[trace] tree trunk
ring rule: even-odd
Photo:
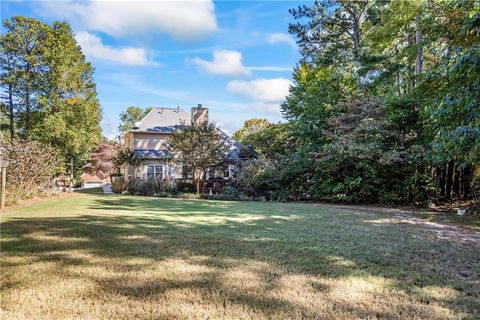
[[[463,171],[462,182],[464,199],[470,196],[472,192],[472,184],[471,186],[473,175],[473,169],[475,168],[469,165]]]
[[[354,55],[354,61],[356,69],[357,77],[357,81],[358,91],[362,91],[363,87],[362,80],[361,76],[358,73],[358,69],[360,68],[361,64],[360,60],[361,56],[361,38],[360,23],[359,18],[358,18],[354,16],[352,17],[353,25],[353,33]]]
[[[453,181],[454,165],[454,161],[452,160],[448,163],[447,170],[446,179],[445,196],[446,200],[451,200],[452,198],[452,191]]]
[[[30,64],[27,64],[26,69],[25,90],[25,132],[24,130],[25,136],[27,136],[29,128],[30,122],[30,86]]]
[[[397,65],[396,76],[396,84],[398,92],[398,96],[401,96],[401,91],[400,74],[400,70]],[[398,58],[399,51],[398,46],[398,45],[395,46],[395,51],[396,61],[400,60]]]
[[[201,181],[202,180],[198,179],[197,178],[196,185],[197,194],[200,194],[200,185]]]
[[[70,187],[73,187],[74,171],[74,161],[73,156],[70,161]]]
[[[452,189],[453,187],[452,193],[455,198],[460,198],[460,172],[458,169],[458,165],[455,165],[454,169],[453,178],[453,184]]]
[[[446,169],[444,165],[443,168],[439,168],[439,177],[440,195],[443,198],[447,197],[446,196],[445,184],[446,180]]]
[[[416,50],[416,66],[415,68],[417,85],[419,84],[423,71],[423,36],[421,28],[421,14],[417,14],[415,22],[416,28],[415,38]]]
[[[13,85],[10,83],[8,87],[8,91],[9,97],[8,96],[9,102],[9,122],[10,136],[10,140],[13,141],[14,137],[14,114],[13,95]]]
[[[413,88],[415,84],[415,81],[414,68],[411,63],[410,59],[408,59],[407,68],[408,75],[408,79],[407,84],[408,82],[407,89],[409,93]],[[409,48],[413,47],[414,43],[413,39],[411,34],[408,34],[407,39],[407,44]]]

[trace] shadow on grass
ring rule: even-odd
[[[2,262],[3,267],[12,268],[38,262],[56,262],[56,272],[68,273],[68,266],[99,267],[121,273],[115,277],[88,276],[105,292],[142,300],[163,294],[168,290],[197,288],[207,295],[221,295],[225,304],[241,304],[270,316],[279,311],[287,313],[297,309],[299,317],[314,317],[319,315],[314,308],[270,293],[289,289],[282,281],[283,277],[303,276],[309,279],[308,290],[322,294],[334,290],[330,285],[335,281],[373,277],[385,279],[386,289],[391,295],[410,296],[417,304],[397,302],[405,316],[436,317],[427,306],[436,303],[457,313],[478,315],[480,304],[480,253],[477,249],[435,238],[415,226],[384,223],[380,225],[370,223],[372,216],[356,215],[347,211],[311,205],[244,202],[225,202],[110,196],[99,197],[92,189],[86,213],[74,217],[44,218],[14,218],[2,223],[2,253],[4,257],[30,257],[26,260],[16,259]],[[153,275],[145,280],[131,282],[117,281],[127,272],[143,272],[161,263],[169,263],[173,258],[201,270],[189,278],[156,279]],[[398,318],[398,311],[373,311],[367,306],[330,301],[343,313],[366,318]],[[225,282],[225,276],[240,266],[260,279],[255,292],[235,288]],[[431,287],[452,288],[457,294],[447,300],[418,294],[419,290]],[[5,285],[10,288],[20,285],[14,281]],[[310,279],[327,279],[326,284]],[[258,263],[260,267],[249,270]]]
[[[74,192],[81,194],[99,195],[104,193],[103,191],[103,187],[98,187],[94,188],[87,188],[79,190],[77,190]]]

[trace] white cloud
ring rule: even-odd
[[[284,43],[290,45],[293,49],[297,49],[297,45],[296,42],[293,37],[288,34],[282,33],[271,33],[273,34],[269,34],[266,38],[267,43],[271,44]]]
[[[80,29],[104,32],[113,36],[134,36],[140,33],[166,33],[178,39],[195,39],[217,30],[217,24],[213,2],[209,0],[183,1],[123,1],[91,0],[86,2],[70,1],[66,2],[58,1],[39,2],[40,10],[45,16],[66,19]]]
[[[196,65],[205,71],[213,74],[226,75],[248,75],[252,72],[242,64],[242,55],[239,51],[225,50],[217,50],[213,52],[213,61],[207,61],[196,57],[190,60],[190,62]]]
[[[249,81],[238,80],[230,81],[227,85],[227,90],[232,93],[243,95],[251,98],[256,101],[264,103],[279,102],[283,101],[288,94],[291,81],[284,78],[274,78],[272,79],[257,79]]]
[[[101,38],[86,31],[76,32],[75,38],[81,47],[84,54],[89,58],[94,59],[105,60],[127,65],[132,65],[139,66],[151,64],[148,59],[144,48],[136,48],[130,47],[116,48],[103,44]]]

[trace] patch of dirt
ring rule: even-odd
[[[465,209],[465,216],[480,216],[480,203],[475,200],[455,200],[455,201],[440,203],[436,204],[432,202],[429,210],[436,212],[446,213],[450,213],[455,212],[459,209]]]
[[[473,245],[480,248],[480,232],[473,231],[461,226],[457,226],[453,225],[436,222],[431,222],[417,217],[414,215],[429,214],[434,214],[439,212],[429,211],[422,211],[411,209],[385,208],[381,207],[367,206],[343,205],[332,205],[333,207],[352,210],[369,213],[378,214],[387,214],[394,219],[398,220],[401,223],[407,223],[420,226],[433,233],[439,238],[452,240]]]

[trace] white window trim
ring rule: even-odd
[[[161,176],[160,180],[164,180],[165,178],[165,166],[164,164],[160,164],[150,163],[151,164],[146,164],[142,167],[144,167],[143,172],[144,170],[144,179],[148,180],[148,168],[149,166],[153,166],[153,173],[156,180],[156,178],[157,174],[161,174]],[[157,166],[159,166],[161,167],[160,172],[157,172]]]
[[[235,165],[233,164],[229,164],[228,167],[228,177],[233,177],[235,174]]]

